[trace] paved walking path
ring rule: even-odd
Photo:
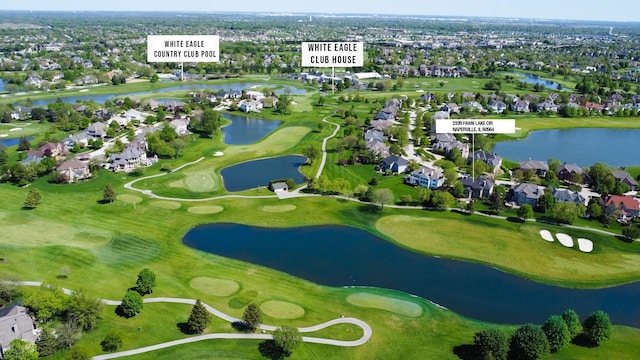
[[[272,335],[268,334],[214,333],[216,334],[206,334],[172,341],[136,349],[96,356],[91,359],[95,360],[104,360],[133,355],[184,344],[213,339],[273,339]],[[346,347],[351,347],[363,345],[369,340],[372,334],[372,328],[365,322],[355,318],[347,317],[343,317],[312,326],[298,328],[299,333],[305,333],[317,331],[338,324],[351,324],[360,327],[363,331],[363,336],[358,339],[349,341],[303,336],[301,341],[312,343]],[[144,298],[143,303],[176,303],[194,305],[197,301],[193,299],[160,297],[154,298]],[[231,323],[237,322],[241,322],[242,320],[224,313],[214,308],[207,304],[203,303],[204,307],[213,315]],[[41,286],[43,282],[29,281],[12,282],[17,285],[30,286]],[[261,324],[257,328],[267,331],[274,331],[279,327],[271,325]],[[101,300],[105,305],[117,306],[121,304],[121,301],[103,299]],[[73,291],[62,287],[63,292],[68,295]]]

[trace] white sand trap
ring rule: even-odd
[[[216,151],[213,155],[213,156],[218,157],[223,156],[224,154],[224,153],[220,151]]]
[[[0,137],[8,137],[8,134],[0,134]]]
[[[562,233],[556,233],[556,237],[561,244],[566,247],[573,247],[573,239],[569,235]]]
[[[579,238],[577,239],[579,250],[583,252],[592,252],[593,248],[593,242],[590,240],[582,238]]]
[[[79,92],[87,92],[90,90],[88,89],[83,89],[79,90]]]
[[[19,127],[15,128],[9,129],[9,131],[18,131],[23,130],[22,128]]]
[[[545,230],[540,230],[540,236],[545,240],[549,242],[553,242],[555,240],[550,232],[551,231]]]
[[[297,105],[297,102],[293,101],[291,101],[291,105]]]
[[[421,89],[417,90],[415,90],[417,91],[415,92],[422,93],[425,91]]]

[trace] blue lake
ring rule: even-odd
[[[551,314],[559,314],[568,308],[576,309],[582,319],[595,310],[603,310],[609,314],[613,323],[636,327],[640,327],[640,283],[636,283],[598,290],[579,290],[546,285],[521,278],[482,265],[421,255],[396,246],[369,233],[355,228],[340,226],[319,226],[284,229],[254,227],[236,224],[210,224],[193,228],[183,237],[183,243],[190,247],[210,253],[272,268],[320,284],[331,286],[370,286],[398,290],[430,300],[464,316],[479,320],[500,323],[519,324],[528,322],[543,323]]]
[[[524,82],[528,84],[538,84],[542,85],[546,88],[548,89],[557,90],[557,88],[559,84],[556,82],[548,80],[542,79],[539,76],[531,74],[516,72],[516,74],[524,76],[524,78],[518,78],[517,80]]]
[[[493,151],[503,157],[515,161],[520,161],[531,159],[546,161],[550,158],[558,159],[563,162],[574,163],[583,167],[590,166],[597,162],[602,162],[615,167],[640,165],[640,159],[637,154],[638,145],[640,141],[640,129],[612,129],[590,128],[576,128],[578,129],[548,130],[532,131],[526,139],[511,141],[499,142],[494,145]]]
[[[254,160],[233,165],[222,169],[220,173],[223,179],[223,183],[226,190],[231,192],[247,190],[268,185],[269,181],[278,179],[291,178],[298,184],[304,183],[307,179],[300,173],[299,169],[306,161],[306,157],[298,155],[291,155],[272,158]]]
[[[241,115],[229,114],[223,114],[224,118],[232,122],[228,125],[223,127],[222,130],[224,134],[224,143],[232,145],[238,145],[255,143],[261,139],[281,125],[283,121],[275,120],[268,120],[257,118],[253,118]]]
[[[249,82],[245,83],[239,82],[237,83],[232,83],[216,85],[212,84],[191,84],[175,86],[143,92],[97,95],[82,95],[65,97],[61,97],[61,100],[67,103],[75,104],[79,101],[93,101],[97,103],[103,103],[108,100],[120,97],[133,97],[137,96],[176,91],[203,90],[214,90],[219,91],[223,90],[230,91],[234,91],[249,90],[253,89],[257,90],[268,87],[272,88],[277,85],[265,83],[253,83]],[[275,93],[280,94],[288,92],[293,95],[305,94],[306,90],[297,88],[292,86],[285,86],[285,87],[274,90]],[[48,104],[57,100],[56,97],[52,99],[38,100],[33,101],[33,106],[40,106],[44,107]]]
[[[1,78],[0,81],[0,91],[4,91],[5,89],[5,84],[3,80]]]
[[[18,145],[20,141],[20,138],[0,138],[0,147],[5,146],[3,147],[8,147]],[[27,139],[30,141],[34,140],[33,139],[31,136]]]

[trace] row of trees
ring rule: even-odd
[[[581,323],[577,314],[574,310],[568,309],[561,315],[551,315],[542,326],[531,324],[526,324],[517,329],[509,340],[502,331],[495,329],[489,329],[478,332],[474,337],[474,345],[478,353],[482,358],[500,360],[512,359],[535,360],[540,358],[551,352],[557,353],[569,345],[571,341],[590,346],[598,346],[611,337],[611,323],[607,314],[601,311],[594,312]]]

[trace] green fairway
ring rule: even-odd
[[[544,282],[574,286],[595,287],[610,283],[621,283],[635,281],[640,277],[640,251],[635,244],[627,244],[608,236],[565,228],[529,222],[525,223],[516,223],[488,218],[476,215],[470,218],[454,218],[403,216],[390,216],[382,218],[375,224],[379,231],[404,246],[423,253],[483,262],[520,275]],[[561,232],[569,234],[575,238],[584,237],[594,241],[594,251],[588,254],[580,252],[575,248],[565,248],[556,242],[548,243],[541,238],[538,232],[543,229],[550,229],[554,233]],[[453,235],[450,229],[456,229]]]
[[[388,311],[402,315],[412,317],[419,317],[423,312],[421,307],[415,303],[400,299],[362,292],[350,295],[346,300],[350,303],[357,306],[369,308],[374,308]]]
[[[240,288],[240,284],[234,280],[226,279],[219,279],[207,277],[197,277],[192,279],[189,284],[193,288],[203,292],[204,293],[213,295],[218,296],[229,296],[233,295],[238,292]]]
[[[304,316],[305,312],[304,308],[296,304],[285,301],[275,300],[268,300],[260,305],[260,309],[268,316],[275,319],[295,319],[300,318]]]

